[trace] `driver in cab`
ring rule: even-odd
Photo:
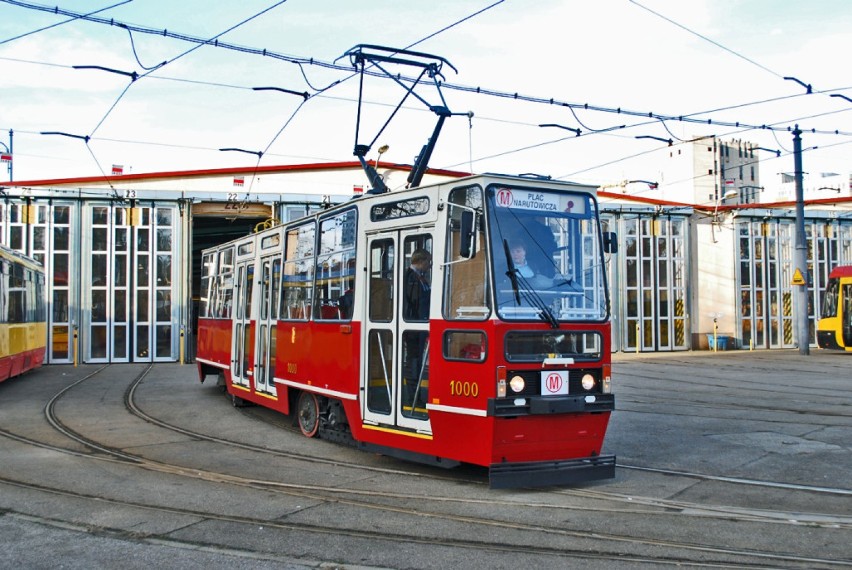
[[[509,241],[509,251],[512,263],[515,273],[524,279],[532,286],[537,288],[550,287],[553,283],[553,279],[545,274],[545,268],[542,268],[530,261],[527,256],[527,247],[524,241],[518,239],[514,239]]]

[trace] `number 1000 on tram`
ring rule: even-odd
[[[610,324],[605,264],[615,249],[614,235],[602,231],[594,188],[532,178],[478,175],[430,186],[366,195],[299,220],[291,221],[202,252],[197,361],[200,378],[216,374],[236,404],[250,402],[293,415],[305,436],[352,442],[361,449],[447,467],[467,463],[487,468],[492,488],[561,485],[614,477],[615,457],[601,453],[614,398],[611,387]]]

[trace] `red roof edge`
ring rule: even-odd
[[[361,164],[355,160],[345,162],[335,162],[247,167],[203,169],[144,173],[117,175],[110,177],[104,176],[65,178],[4,182],[3,186],[18,187],[24,187],[96,183],[116,184],[125,181],[136,181],[178,178],[191,178],[209,176],[251,175],[288,172],[306,172],[322,170],[334,170],[361,169]],[[426,173],[460,178],[470,174],[462,172],[449,170],[428,168]],[[375,168],[389,168],[406,171],[411,171],[412,165],[385,163],[379,162]]]
[[[638,196],[627,194],[604,191],[600,191],[596,194],[600,197],[608,198],[652,205],[679,207],[686,207],[695,208],[696,206],[692,204],[680,202]]]

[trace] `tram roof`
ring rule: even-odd
[[[20,264],[33,270],[40,272],[44,270],[43,266],[40,262],[6,246],[0,243],[0,258],[4,258],[11,262]]]
[[[837,266],[833,268],[829,276],[833,278],[846,277],[852,277],[852,265],[843,265],[841,266]]]

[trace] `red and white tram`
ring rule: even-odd
[[[357,447],[403,458],[451,467],[463,462],[488,467],[491,487],[556,485],[614,477],[615,457],[600,454],[614,400],[611,390],[610,329],[605,259],[615,247],[614,235],[602,232],[595,193],[591,188],[536,178],[478,175],[430,186],[367,195],[307,217],[203,251],[197,362],[200,378],[215,373],[236,403],[246,401],[296,415],[304,435],[356,442]]]

